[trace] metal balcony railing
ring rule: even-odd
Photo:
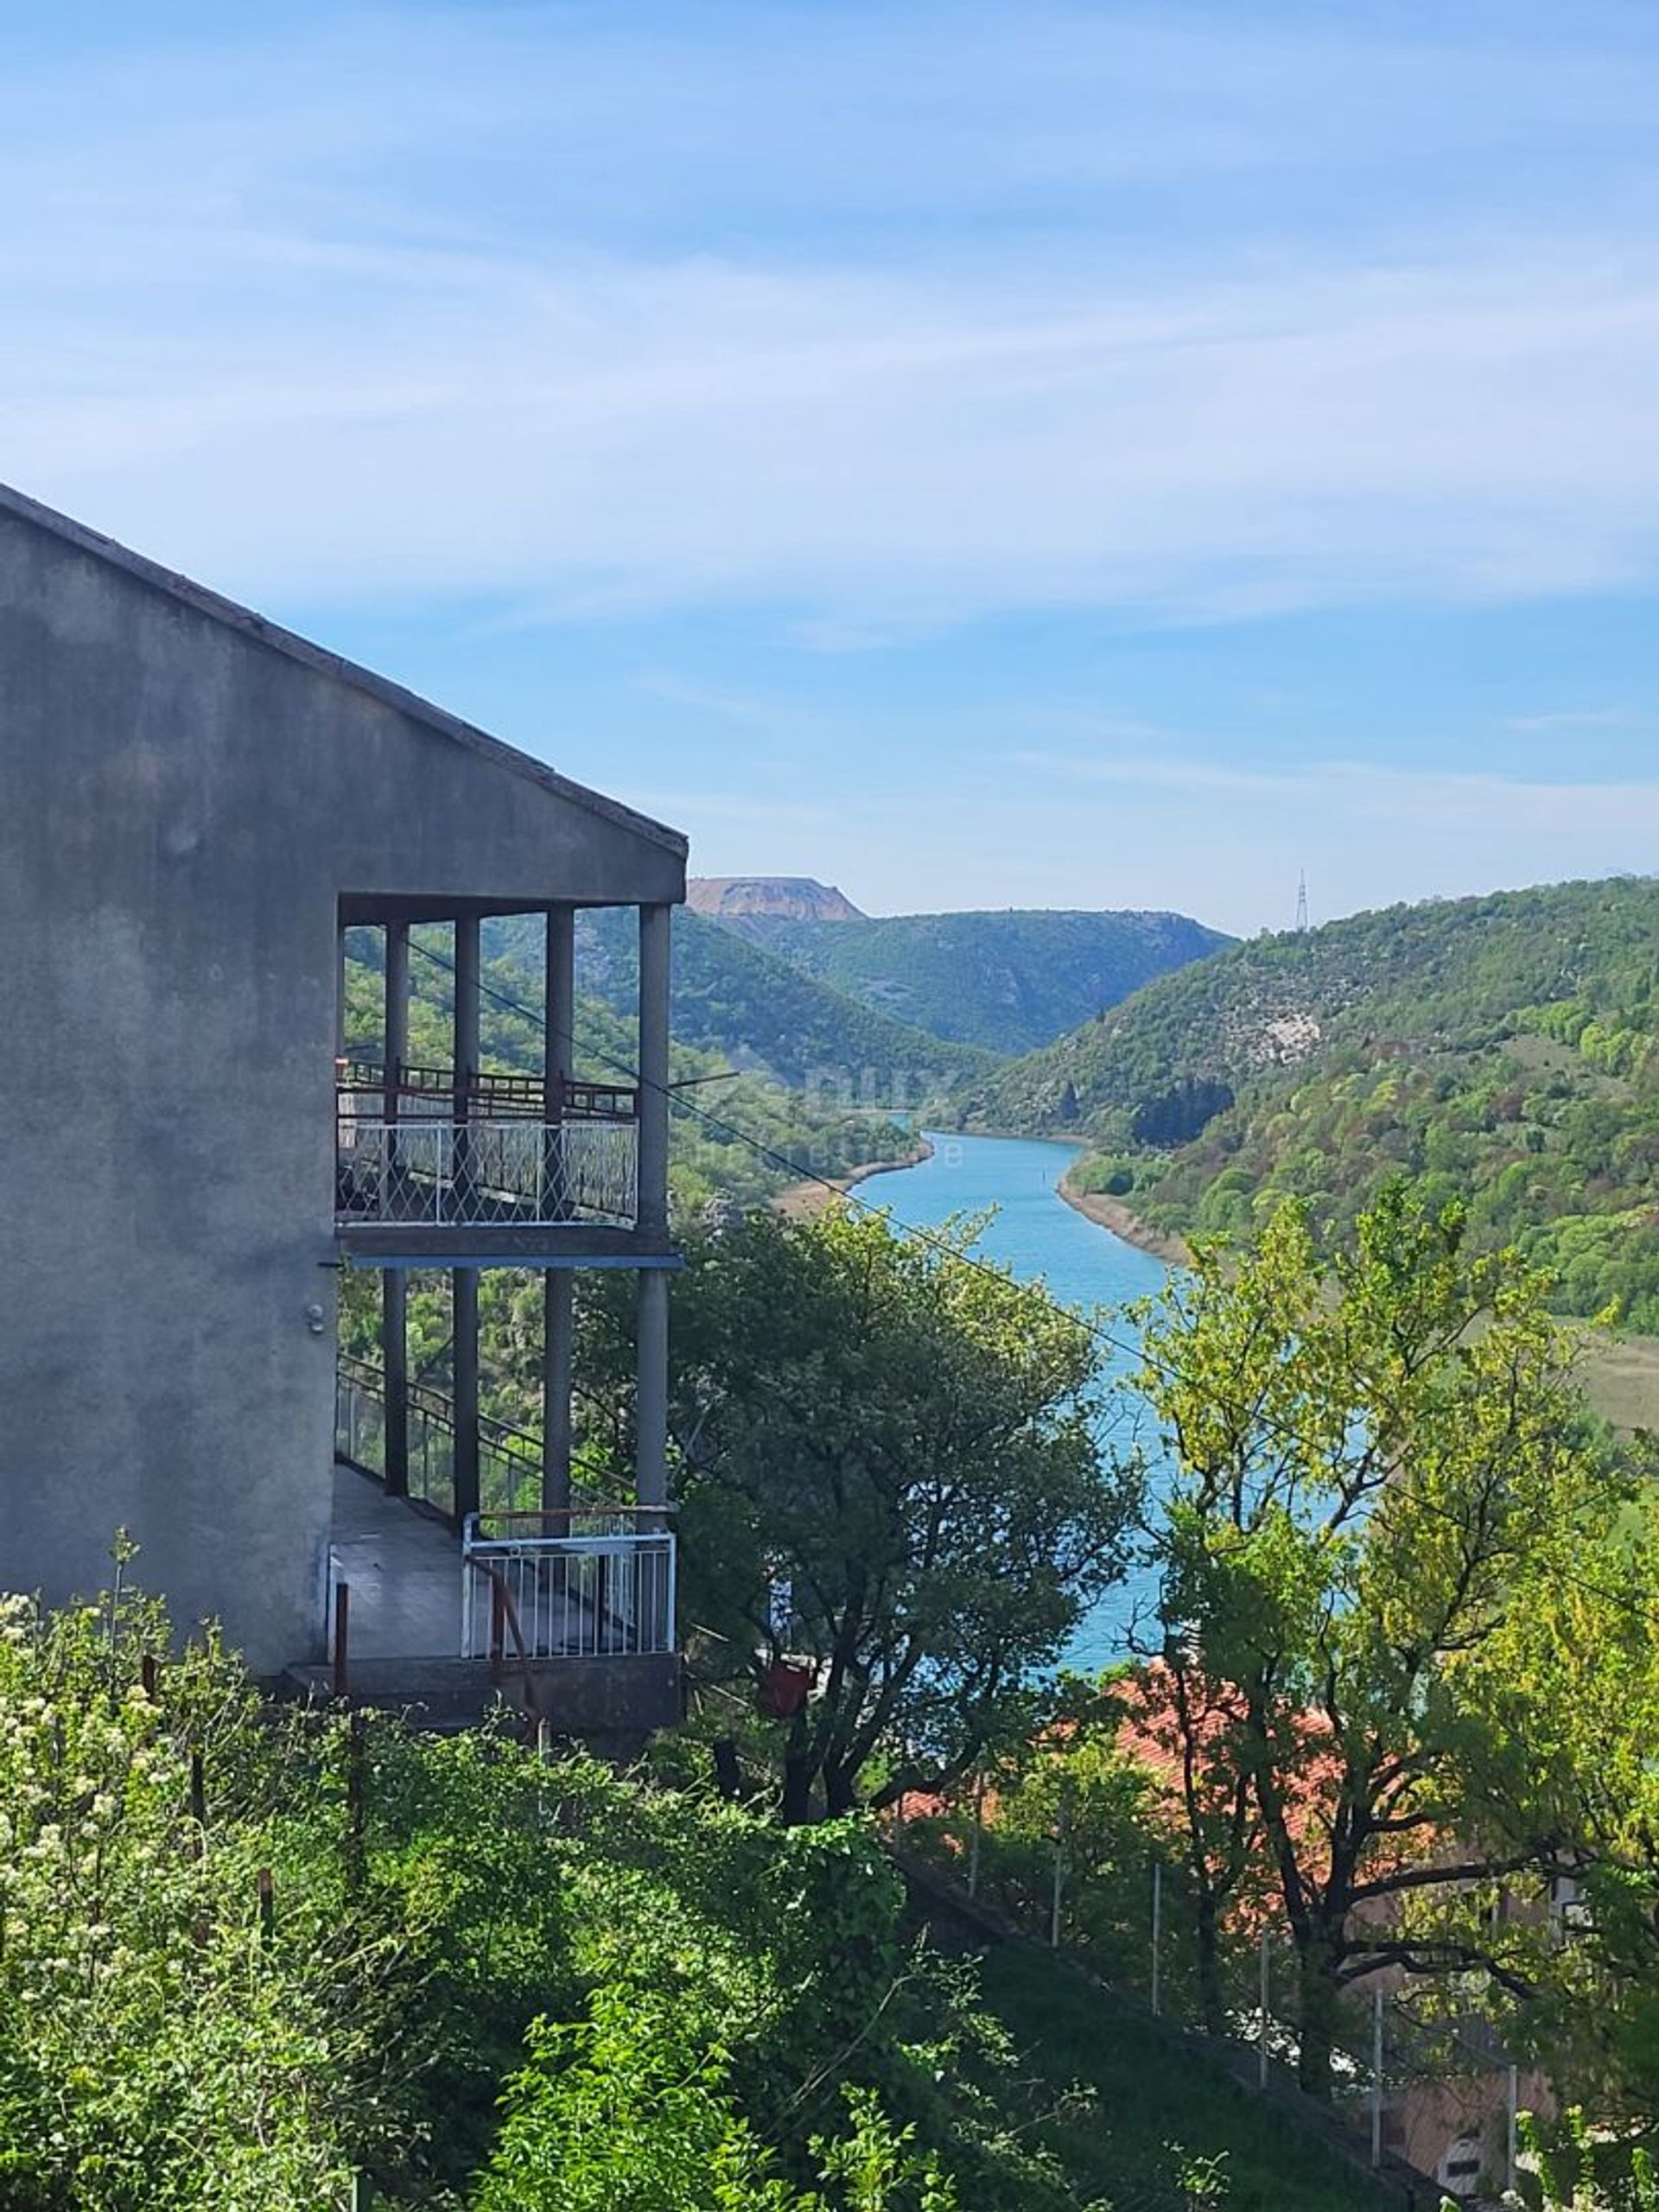
[[[585,1225],[631,1229],[638,1223],[638,1093],[630,1088],[568,1079],[548,1084],[530,1075],[480,1072],[463,1081],[453,1069],[348,1057],[338,1061],[336,1215],[340,1225],[549,1228]]]
[[[343,1099],[349,1095],[361,1101],[361,1111],[369,1118],[459,1117],[463,1101],[469,1115],[487,1120],[517,1116],[550,1123],[570,1120],[632,1121],[638,1117],[638,1091],[632,1088],[573,1078],[556,1079],[550,1087],[539,1077],[519,1072],[475,1071],[463,1090],[457,1072],[449,1067],[404,1062],[389,1065],[383,1061],[350,1054],[336,1062],[337,1087]]]
[[[672,1653],[676,1647],[676,1545],[672,1534],[657,1525],[660,1512],[627,1507],[577,1507],[557,1512],[468,1515],[462,1530],[461,1657],[500,1659],[509,1620],[513,1645],[527,1657],[586,1658]]]
[[[453,1519],[454,1510],[454,1409],[450,1395],[429,1384],[411,1382],[407,1387],[408,1496]],[[385,1480],[386,1476],[385,1379],[379,1364],[343,1351],[337,1355],[335,1454],[344,1462]],[[543,1494],[543,1447],[537,1435],[482,1414],[479,1421],[479,1489],[486,1512],[512,1511],[534,1507]]]
[[[365,1116],[359,1109],[364,1094],[342,1091],[338,1125],[336,1213],[340,1224],[552,1227],[587,1224],[632,1229],[637,1222],[638,1123],[621,1118],[569,1119],[551,1123],[519,1114],[459,1120],[431,1115]]]

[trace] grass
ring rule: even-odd
[[[1185,2201],[1174,2181],[1183,2158],[1196,2162],[1218,2158],[1225,2180],[1224,2212],[1387,2212],[1400,2201],[1300,2133],[1287,2113],[1263,2102],[1200,2053],[1171,2044],[1154,2026],[1055,1961],[1021,1948],[997,1946],[984,1956],[982,1971],[984,2005],[1007,2024],[1030,2069],[1057,2087],[1075,2082],[1094,2092],[1093,2109],[1048,2120],[1038,2133],[1063,2164],[1079,2203],[1112,2207],[1112,2212],[1170,2212]]]
[[[1649,1337],[1615,1338],[1591,1331],[1586,1336],[1583,1377],[1586,1394],[1592,1408],[1616,1428],[1628,1433],[1639,1428],[1659,1430],[1659,1338]]]

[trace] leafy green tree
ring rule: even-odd
[[[874,2091],[853,2087],[846,2092],[853,2125],[842,2138],[814,2137],[810,2152],[832,2193],[798,2192],[776,2173],[776,2158],[740,2112],[729,2089],[730,2060],[717,2048],[698,2049],[683,2018],[662,1997],[632,1987],[595,1992],[588,2020],[568,2028],[537,2023],[529,2036],[529,2062],[508,2083],[501,2137],[476,2200],[477,2212],[957,2212],[956,2188],[931,2158],[911,2150],[914,2130],[894,2128]]]
[[[41,1618],[23,1598],[0,1599],[0,2201],[23,2212],[73,2203],[91,2212],[163,2212],[188,2206],[264,2212],[339,2202],[355,2164],[411,2123],[407,2084],[384,2065],[415,1984],[416,1930],[391,1901],[357,1891],[329,1805],[332,1760],[305,1758],[288,1732],[258,1722],[251,1688],[233,1660],[210,1640],[157,1667],[168,1639],[158,1608],[129,1593]]]
[[[1395,1185],[1360,1218],[1353,1243],[1331,1253],[1318,1248],[1303,1207],[1287,1204],[1242,1262],[1212,1244],[1147,1313],[1141,1389],[1156,1409],[1175,1464],[1156,1541],[1167,1654],[1224,1694],[1233,1717],[1202,1749],[1245,1781],[1298,1969],[1300,2072],[1306,2088],[1327,2094],[1344,1990],[1382,1967],[1427,1980],[1478,1968],[1515,1988],[1525,1986],[1510,1928],[1482,1923],[1478,1886],[1558,1865],[1567,1848],[1557,1796],[1539,1793],[1496,1704],[1481,1655],[1610,1529],[1627,1494],[1625,1478],[1587,1435],[1542,1283],[1510,1255],[1471,1259],[1458,1211],[1426,1215]],[[1531,1688],[1535,1706],[1566,1694],[1565,1678],[1542,1671]]]
[[[696,1250],[675,1291],[673,1424],[681,1464],[687,1618],[715,1632],[728,1675],[759,1683],[787,1655],[811,1671],[811,1694],[792,1718],[783,1751],[783,1811],[794,1821],[818,1798],[831,1815],[964,1774],[988,1745],[1027,1736],[1043,1704],[1033,1679],[1054,1662],[1086,1603],[1122,1573],[1136,1471],[1107,1461],[1095,1432],[1098,1345],[1087,1327],[1046,1295],[968,1257],[975,1225],[960,1224],[930,1246],[896,1236],[882,1218],[838,1207],[802,1224],[759,1215]],[[612,1359],[621,1388],[628,1317],[612,1306],[590,1356]]]

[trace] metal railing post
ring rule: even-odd
[[[348,1643],[349,1639],[349,1584],[341,1579],[334,1586],[332,1664],[334,1696],[343,1700],[349,1696]]]

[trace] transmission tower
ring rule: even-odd
[[[1306,874],[1304,870],[1300,876],[1296,915],[1295,929],[1297,933],[1303,934],[1307,932],[1309,925],[1307,892]]]

